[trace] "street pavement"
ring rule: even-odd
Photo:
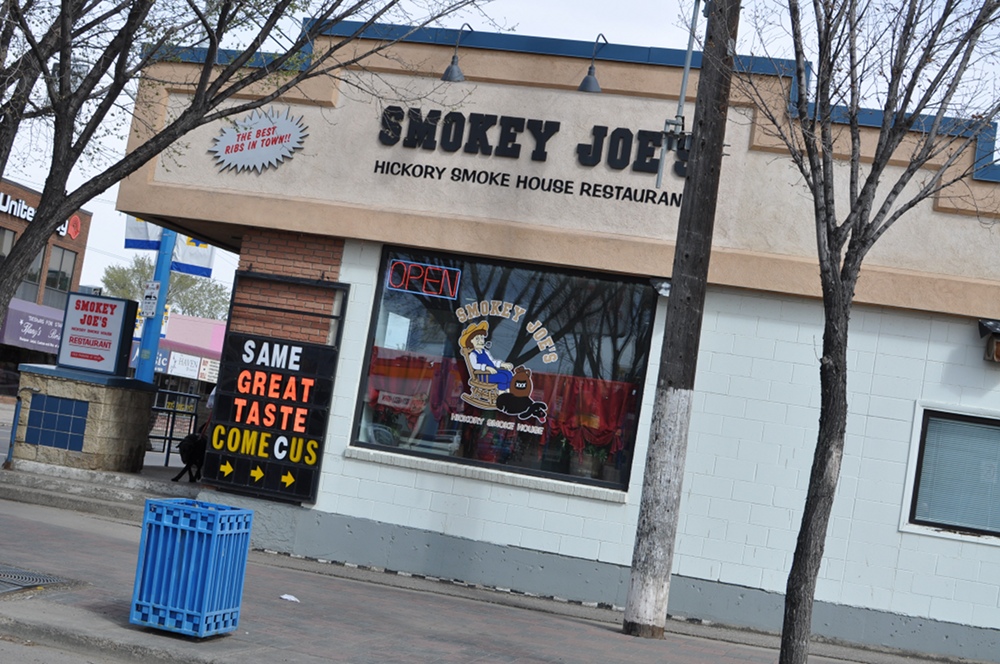
[[[143,662],[178,662],[227,664],[345,662],[383,664],[402,662],[477,663],[612,663],[721,664],[777,662],[777,636],[675,620],[668,621],[668,634],[664,640],[644,640],[620,634],[621,612],[435,580],[256,551],[250,551],[238,629],[225,635],[200,639],[128,624],[141,529],[136,525],[74,511],[0,500],[0,564],[39,574],[59,577],[64,583],[0,594],[0,662],[49,664]],[[945,660],[819,643],[813,646],[812,664],[843,662],[897,664]],[[147,468],[155,477],[168,478],[176,469],[163,467],[163,455],[147,455]],[[0,406],[0,424],[9,424],[13,409]]]
[[[714,664],[776,662],[778,641],[772,636],[671,620],[665,640],[646,640],[621,635],[619,612],[473,587],[256,551],[250,553],[239,626],[235,632],[202,640],[128,624],[141,527],[90,515],[40,506],[0,501],[0,563],[66,580],[65,584],[0,594],[0,639],[18,643],[31,642],[104,661],[249,663],[254,662],[349,662],[532,663],[536,662]],[[811,662],[824,664],[842,661],[899,664],[922,659],[817,643]]]

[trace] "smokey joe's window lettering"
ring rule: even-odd
[[[442,456],[459,462],[625,488],[629,478],[656,297],[649,285],[637,280],[468,257],[389,249],[383,255],[380,286],[356,440],[360,444],[408,454]]]

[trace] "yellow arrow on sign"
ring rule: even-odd
[[[251,470],[250,474],[254,479],[255,481],[259,481],[264,475],[263,470],[258,466]]]
[[[220,465],[220,469],[225,477],[232,473],[234,469],[228,460],[222,465]]]
[[[290,486],[295,480],[289,470],[285,475],[281,477],[281,481],[285,484],[286,488]]]

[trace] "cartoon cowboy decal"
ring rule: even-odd
[[[490,410],[497,410],[525,421],[533,417],[544,424],[547,414],[546,403],[531,400],[532,383],[530,370],[521,365],[515,369],[512,363],[498,360],[487,350],[488,322],[484,320],[468,325],[458,339],[470,373],[469,383],[470,393],[462,394],[462,399],[475,406]]]
[[[513,375],[512,371],[513,367],[512,363],[497,361],[487,349],[488,322],[484,320],[477,323],[470,324],[462,333],[459,340],[460,347],[468,350],[468,360],[470,367],[475,373],[480,374],[480,380],[487,383],[495,384],[499,393],[508,392]]]

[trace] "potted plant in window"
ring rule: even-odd
[[[585,443],[583,449],[579,452],[572,453],[570,460],[570,470],[571,474],[583,477],[596,478],[600,479],[602,475],[602,470],[604,465],[607,460],[609,452],[608,446],[599,446],[589,443]]]

